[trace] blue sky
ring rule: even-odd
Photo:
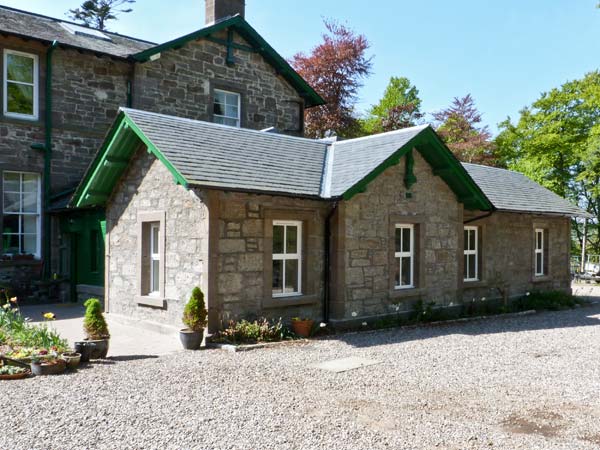
[[[365,110],[380,98],[391,76],[406,76],[419,88],[425,111],[430,112],[446,107],[454,97],[472,93],[485,121],[495,132],[497,123],[509,116],[516,118],[520,109],[534,100],[543,92],[600,67],[600,10],[594,9],[598,0],[506,0],[502,1],[478,0],[373,0],[369,2],[362,0],[247,0],[247,20],[286,58],[298,51],[307,51],[321,39],[323,17],[335,18],[367,36],[371,43],[370,54],[374,56],[374,72],[360,92],[359,110]],[[158,42],[163,42],[201,27],[204,22],[204,0],[137,0],[133,12],[112,23],[110,30]],[[67,9],[78,6],[82,0],[0,0],[1,4],[62,18]]]

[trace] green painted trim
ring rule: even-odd
[[[208,35],[205,39],[211,42],[225,46],[229,45],[233,48],[238,50],[245,51],[249,53],[258,53],[258,50],[252,47],[240,44],[238,44],[234,42],[228,43],[228,41],[226,40],[221,39],[212,37]]]
[[[406,154],[405,171],[405,175],[404,180],[405,186],[409,191],[413,185],[418,181],[414,173],[414,167],[415,163],[414,158],[413,151],[411,148]]]
[[[294,88],[305,101],[307,107],[323,105],[325,101],[290,65],[287,61],[268,44],[260,34],[245,21],[240,15],[235,16],[176,39],[151,48],[133,55],[133,59],[139,62],[147,62],[152,56],[165,51],[180,48],[187,43],[198,39],[211,37],[212,34],[231,27],[250,43],[253,48],[275,68],[277,73],[284,77]]]
[[[414,148],[421,153],[426,160],[430,159],[427,155],[426,148],[430,147],[442,163],[437,167],[428,160],[434,172],[438,172],[451,189],[455,192],[456,197],[468,209],[476,209],[486,211],[494,209],[493,205],[450,150],[445,145],[431,127],[427,127],[400,148],[342,195],[343,199],[347,201],[351,199],[357,194],[365,192],[369,184],[390,167],[399,164],[401,158],[409,153]],[[452,178],[469,193],[465,196],[461,194],[451,185]]]

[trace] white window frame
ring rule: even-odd
[[[152,223],[149,230],[150,234],[149,242],[150,248],[149,247],[150,265],[149,264],[150,272],[150,278],[149,276],[150,283],[149,287],[150,287],[148,295],[156,297],[156,296],[160,296],[160,242],[161,238],[160,234],[161,230],[160,223]],[[158,267],[159,277],[157,281],[155,278],[154,265],[158,263],[159,269]],[[158,234],[158,241],[155,241],[155,230]],[[158,290],[154,290],[155,283],[158,287]],[[153,251],[156,250],[156,253]]]
[[[288,293],[286,292],[278,294],[273,293],[273,298],[280,298],[297,296],[302,295],[302,221],[273,221],[273,230],[275,226],[284,226],[283,247],[284,253],[273,253],[272,257],[273,261],[279,260],[283,260],[282,279],[282,287],[284,291],[286,283],[285,277],[285,262],[288,260],[298,260],[298,289],[296,292]],[[286,253],[287,233],[287,228],[291,226],[297,227],[297,253],[290,254]]]
[[[534,266],[535,276],[544,276],[545,274],[544,267],[545,263],[544,259],[545,241],[545,230],[540,228],[536,228],[534,234],[535,241],[534,244]],[[538,253],[542,256],[540,258],[541,266],[542,267],[538,267],[537,258]],[[540,241],[541,245],[542,246],[538,247],[538,238],[541,234],[541,238]]]
[[[241,97],[240,93],[219,89],[214,89],[213,108],[214,112],[214,105],[216,102],[216,94],[219,93],[234,95],[237,97],[237,109],[238,113],[237,117],[232,117],[224,115],[213,114],[213,118],[221,118],[230,120],[235,119],[237,122],[236,128],[241,128]],[[232,125],[222,124],[228,126]],[[223,105],[227,107],[227,104]],[[226,107],[225,110],[226,112]]]
[[[415,287],[414,278],[414,236],[415,224],[396,224],[395,229],[395,234],[398,229],[410,229],[410,248],[408,252],[404,251],[399,251],[394,247],[396,263],[400,274],[398,282],[402,283],[402,258],[410,258],[410,266],[411,276],[409,285],[396,284],[394,288],[398,290],[405,289],[410,289]],[[394,235],[393,245],[396,246],[396,240]],[[401,243],[401,249],[402,247],[402,241]]]
[[[467,239],[463,246],[464,250],[464,255],[467,256],[467,264],[463,270],[464,276],[463,280],[466,282],[479,281],[479,247],[478,243],[479,235],[479,228],[475,226],[465,226],[463,230],[467,232]],[[475,256],[475,270],[474,277],[468,277],[468,256]],[[470,240],[468,235],[472,232],[476,233],[475,234],[475,249],[468,249]]]
[[[41,259],[41,220],[42,222],[41,213],[41,178],[40,174],[34,172],[4,171],[2,174],[2,216],[10,215],[23,216],[36,216],[37,219],[36,224],[36,252],[33,254],[36,259]],[[37,211],[34,213],[22,211],[23,207],[22,197],[20,200],[20,212],[6,212],[4,203],[6,190],[4,186],[5,184],[4,178],[6,174],[15,174],[19,175],[20,181],[20,190],[19,192],[22,196],[23,190],[23,175],[32,175],[37,177],[37,196],[36,200],[37,206]],[[19,220],[19,229],[18,233],[10,233],[12,234],[16,234],[20,236],[25,233],[21,233],[21,220]],[[3,239],[4,235],[4,229],[2,229],[2,233],[0,239]],[[14,255],[6,252],[7,255]]]
[[[38,55],[6,49],[5,48],[3,58],[3,114],[7,117],[29,120],[37,120],[39,117],[39,59]],[[33,86],[33,115],[10,112],[8,110],[8,83],[19,84],[29,86]],[[33,60],[33,84],[8,80],[8,55],[13,55],[27,57]]]

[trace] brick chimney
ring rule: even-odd
[[[243,18],[245,15],[245,0],[205,0],[205,4],[206,18],[205,23],[208,25],[228,17],[240,14]]]

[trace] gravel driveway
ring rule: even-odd
[[[157,358],[138,359],[119,357],[69,375],[31,379],[20,382],[0,382],[0,449],[377,449],[595,449],[600,448],[600,306],[596,305],[576,310],[433,327],[352,334],[321,341],[235,354],[217,350],[173,354]],[[316,363],[347,357],[364,357],[382,363],[336,374],[311,367]]]

